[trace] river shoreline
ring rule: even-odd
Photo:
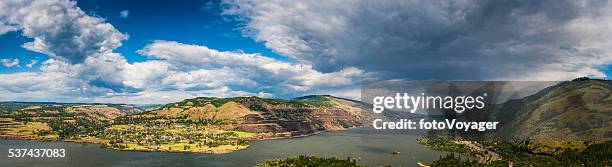
[[[249,142],[249,148],[224,154],[192,153],[152,151],[121,151],[114,149],[102,148],[98,145],[92,145],[92,143],[84,143],[57,141],[48,141],[44,142],[29,140],[12,140],[0,141],[0,150],[6,150],[10,148],[64,148],[67,152],[67,159],[30,159],[26,160],[6,158],[6,151],[3,158],[0,152],[0,166],[26,166],[30,165],[57,166],[66,166],[68,162],[73,166],[85,166],[89,165],[104,166],[190,166],[206,164],[206,166],[253,166],[268,160],[281,159],[302,155],[311,155],[321,157],[336,157],[342,159],[349,157],[358,159],[360,164],[366,166],[416,166],[417,161],[427,165],[441,156],[448,154],[447,152],[432,150],[416,142],[417,134],[411,134],[385,133],[368,128],[353,128],[339,131],[327,131],[305,137],[297,137],[290,140],[279,139],[275,140],[256,140]],[[401,155],[392,155],[391,151],[400,151]]]
[[[19,137],[3,136],[0,140],[28,141],[54,142],[66,142],[82,144],[94,144],[102,148],[115,150],[122,151],[147,152],[157,152],[180,153],[207,154],[224,154],[231,153],[237,151],[248,149],[249,145],[239,146],[235,149],[225,149],[213,151],[195,151],[171,150],[157,149],[152,147],[146,146],[142,146],[146,149],[122,149],[118,148],[110,147],[108,142],[101,142],[105,139],[93,140],[85,140],[63,139],[41,139],[35,138]],[[286,137],[278,137],[256,138],[250,139],[247,141],[255,141],[278,140],[287,140],[291,139],[308,137],[317,135],[323,133],[330,132],[334,132],[348,130],[360,127],[353,127],[339,130],[327,131],[317,131],[313,133],[299,135]]]

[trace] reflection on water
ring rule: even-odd
[[[132,166],[251,166],[269,159],[276,159],[300,155],[314,155],[328,157],[334,156],[340,158],[352,157],[360,159],[361,164],[371,166],[387,165],[398,166],[416,166],[416,161],[431,162],[444,153],[432,151],[416,142],[417,134],[406,134],[400,131],[381,131],[363,128],[337,132],[330,132],[308,137],[293,139],[282,140],[252,141],[248,149],[227,154],[216,155],[210,154],[147,152],[120,151],[101,148],[92,144],[83,144],[60,142],[18,141],[0,140],[0,166]],[[7,158],[9,148],[66,148],[67,158]],[[400,151],[400,155],[391,155],[392,151]]]

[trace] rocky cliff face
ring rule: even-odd
[[[293,136],[306,135],[315,133],[321,131],[332,131],[355,127],[365,126],[369,125],[374,118],[383,116],[376,115],[366,108],[368,106],[361,102],[329,96],[306,96],[291,100],[273,99],[267,99],[255,97],[215,98],[200,98],[188,99],[180,102],[168,104],[160,109],[151,112],[157,115],[178,118],[185,118],[195,120],[208,120],[213,119],[225,122],[224,128],[242,131],[261,133],[265,132],[280,133],[288,132]]]

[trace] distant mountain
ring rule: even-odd
[[[42,115],[47,115],[51,117],[55,115],[61,115],[64,113],[73,113],[77,115],[83,115],[95,120],[100,120],[109,121],[117,117],[132,114],[143,112],[144,110],[136,106],[127,104],[90,103],[68,103],[46,102],[0,102],[0,114],[4,113],[9,114],[7,113],[14,114],[19,113],[36,117]]]
[[[153,110],[158,109],[163,106],[165,105],[163,104],[130,104],[128,105],[133,106],[140,109],[145,111],[149,111]]]
[[[600,140],[608,140],[612,139],[612,81],[606,80],[597,80],[584,78],[580,78],[572,81],[563,82],[554,86],[549,87],[533,95],[517,100],[511,100],[503,104],[500,110],[493,116],[492,120],[501,120],[502,124],[502,128],[497,132],[499,136],[528,139],[553,140],[583,140],[587,141]]]

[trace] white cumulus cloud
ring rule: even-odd
[[[40,61],[37,61],[39,60],[33,59],[30,61],[31,62],[27,64],[26,67],[31,68]]]
[[[10,31],[20,30],[24,36],[35,39],[34,41],[23,44],[23,48],[45,54],[53,58],[62,60],[74,64],[82,63],[88,57],[111,53],[116,48],[121,46],[121,41],[128,38],[127,34],[122,34],[110,24],[104,22],[104,19],[97,17],[89,16],[76,6],[76,2],[64,0],[33,1],[27,0],[10,0],[0,2],[0,25],[11,26]],[[5,30],[4,33],[9,32]]]
[[[236,52],[223,52],[208,48],[204,46],[185,44],[172,41],[157,40],[137,52],[159,61],[153,61],[141,66],[156,66],[151,64],[157,64],[158,73],[144,72],[152,76],[143,75],[140,77],[153,78],[164,88],[174,88],[178,90],[194,91],[212,89],[221,89],[240,90],[256,94],[260,92],[265,92],[277,95],[290,95],[294,96],[306,93],[313,93],[317,91],[336,89],[357,84],[369,75],[363,71],[355,68],[347,68],[334,72],[325,73],[315,70],[309,65],[297,64],[285,62],[257,54],[252,54]],[[132,83],[151,83],[137,80]],[[166,75],[159,75],[159,73],[166,73]]]
[[[120,18],[128,18],[128,17],[130,13],[130,11],[128,10],[122,10],[119,15]]]
[[[4,67],[10,68],[11,67],[18,66],[19,64],[19,59],[0,59],[0,61]]]

